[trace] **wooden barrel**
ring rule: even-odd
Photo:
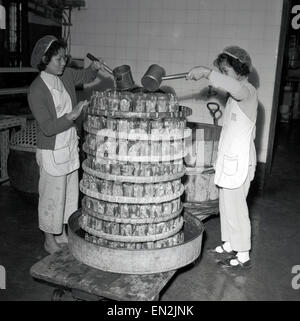
[[[192,135],[186,139],[186,152],[187,154],[184,159],[186,166],[190,167],[205,168],[211,168],[216,160],[219,139],[221,130],[221,126],[209,124],[194,122],[188,122],[187,126],[192,129]]]
[[[214,182],[214,170],[204,171],[195,168],[191,168],[187,167],[186,170],[186,176],[184,177],[185,195],[185,202],[192,202],[197,203],[214,200],[218,199],[219,195],[218,189]]]
[[[219,203],[218,198],[217,200],[205,201],[206,202],[196,203],[188,203],[186,202],[183,204],[185,213],[188,213],[195,216],[202,221],[212,215],[218,215],[219,211]]]
[[[80,228],[80,223],[81,211],[79,210],[72,215],[69,219],[69,241],[68,246],[73,256],[78,260],[88,265],[101,270],[118,273],[131,274],[147,274],[158,273],[177,269],[186,265],[192,262],[200,255],[201,251],[202,238],[204,229],[200,220],[189,214],[184,214],[185,225],[183,230],[184,234],[184,242],[178,245],[161,248],[135,250],[123,248],[112,248],[93,243],[84,239],[84,233]]]
[[[214,183],[214,174],[215,174],[213,169],[207,170],[203,170],[195,168],[187,167],[186,170],[186,175],[184,176],[183,183],[185,188],[185,192],[184,197],[185,201],[183,204],[185,211],[189,213],[194,215],[201,220],[211,215],[215,215],[219,213],[219,192],[217,187]]]
[[[25,196],[30,198],[37,198],[38,194],[39,169],[37,164],[35,155],[36,147],[36,121],[28,121],[26,128],[22,130],[17,132],[12,136],[10,141],[7,168],[11,186],[15,187],[14,188]]]
[[[219,212],[219,205],[218,198],[219,196],[218,189],[214,183],[214,171],[213,166],[216,159],[218,146],[221,130],[221,126],[209,124],[193,122],[188,122],[187,126],[192,129],[192,135],[186,141],[186,156],[184,160],[186,167],[186,174],[183,178],[183,183],[185,188],[184,201],[183,205],[186,211],[201,219]]]
[[[15,150],[11,149],[9,153],[8,160],[8,173],[11,185],[16,189],[22,192],[30,194],[38,194],[39,169],[35,159],[35,153],[32,152]]]

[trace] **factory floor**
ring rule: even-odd
[[[251,256],[253,267],[249,270],[240,272],[224,271],[218,267],[206,252],[207,248],[220,244],[220,220],[218,216],[209,218],[204,221],[205,230],[201,255],[195,263],[180,269],[161,294],[161,301],[202,301],[243,300],[252,301],[271,300],[296,301],[300,300],[300,278],[291,272],[294,266],[295,272],[300,273],[300,133],[300,124],[295,121],[291,124],[280,124],[275,145],[275,154],[272,172],[262,193],[252,189],[248,198],[252,227],[252,247]],[[36,204],[24,201],[8,184],[0,186],[0,263],[6,270],[6,290],[0,290],[0,301],[47,301],[51,299],[53,287],[47,284],[34,280],[29,274],[29,270],[32,265],[47,255],[43,247],[43,235],[38,229]],[[71,296],[65,296],[66,300],[71,300]]]

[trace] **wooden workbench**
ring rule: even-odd
[[[46,257],[32,266],[30,270],[32,277],[41,280],[48,282],[57,286],[57,290],[54,290],[52,299],[58,300],[63,293],[62,289],[71,290],[73,297],[82,300],[100,300],[104,298],[113,300],[124,301],[154,301],[159,299],[159,294],[176,272],[176,270],[161,273],[142,275],[136,275],[112,273],[99,270],[88,266],[74,259],[67,246],[60,251]]]

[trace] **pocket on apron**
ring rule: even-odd
[[[53,151],[53,156],[55,164],[59,165],[60,164],[64,164],[70,161],[70,149],[68,145],[67,147],[66,147],[59,149]]]
[[[223,158],[223,173],[228,176],[232,176],[236,174],[238,169],[238,156],[232,156],[224,155]]]

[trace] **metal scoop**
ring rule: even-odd
[[[122,90],[128,90],[134,87],[135,85],[131,72],[130,66],[128,65],[122,65],[115,68],[113,70],[107,66],[104,62],[100,61],[99,61],[100,60],[92,55],[93,54],[88,53],[87,56],[90,60],[94,61],[98,61],[103,65],[106,71],[113,75],[116,85],[117,89]]]
[[[165,69],[157,64],[152,64],[148,69],[142,78],[141,81],[142,84],[145,89],[153,92],[159,89],[160,85],[163,80],[167,80],[184,78],[186,77],[188,73],[183,73],[171,75],[166,75]]]

